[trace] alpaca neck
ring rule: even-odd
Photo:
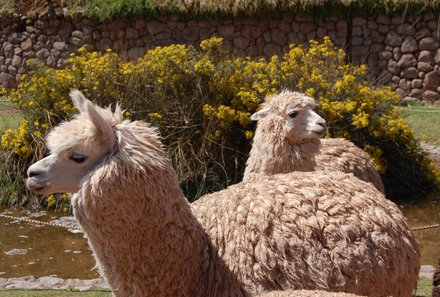
[[[241,285],[219,258],[209,238],[192,213],[189,204],[180,189],[174,172],[168,161],[158,166],[139,167],[140,161],[136,160],[136,165],[128,164],[132,153],[128,152],[126,156],[116,156],[106,165],[96,170],[85,182],[81,190],[73,198],[74,213],[83,227],[96,258],[98,266],[108,281],[115,296],[201,296],[232,296],[243,297],[247,295]],[[150,162],[152,157],[144,156]]]
[[[314,171],[316,166],[315,155],[319,153],[320,139],[314,139],[304,143],[292,144],[288,139],[280,138],[281,131],[273,131],[273,129],[265,129],[260,124],[257,128],[250,154],[246,164],[243,180],[245,182],[249,181],[256,176],[265,175],[272,175],[280,173],[288,173],[294,171]]]

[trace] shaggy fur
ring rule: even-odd
[[[295,92],[285,91],[277,95],[267,98],[264,104],[263,113],[258,112],[254,115],[258,123],[252,147],[245,171],[243,181],[248,182],[256,179],[260,175],[270,175],[280,173],[286,173],[294,171],[312,171],[316,170],[333,171],[339,171],[353,174],[360,179],[371,183],[380,191],[384,193],[383,183],[368,154],[350,142],[341,138],[320,140],[321,134],[313,133],[303,136],[305,130],[313,123],[306,123],[311,120],[305,116],[301,117],[301,113],[308,109],[312,109],[316,106],[314,99],[303,94]],[[295,110],[299,115],[293,119],[288,116],[289,110]]]
[[[411,296],[418,280],[419,262],[419,253],[418,246],[403,215],[396,205],[382,196],[371,184],[361,181],[350,174],[335,172],[331,174],[323,172],[291,172],[293,173],[261,177],[258,183],[243,183],[232,186],[226,190],[205,196],[194,203],[195,213],[207,231],[225,262],[244,284],[255,292],[270,289],[284,289],[288,288],[317,289],[352,293],[370,296]]]
[[[51,155],[31,166],[28,171],[27,187],[40,193],[47,194],[64,188],[76,189],[72,198],[73,212],[84,229],[100,270],[107,279],[115,296],[185,296],[189,297],[216,296],[248,296],[258,292],[289,289],[321,289],[373,296],[411,296],[417,280],[419,255],[417,245],[402,214],[396,206],[387,200],[372,186],[344,173],[329,174],[318,172],[296,173],[263,177],[261,183],[236,185],[220,192],[205,196],[193,205],[196,216],[181,191],[174,171],[162,147],[156,130],[141,122],[121,122],[122,113],[119,109],[114,114],[96,107],[74,92],[75,102],[81,113],[77,118],[54,129],[48,137]],[[286,292],[272,292],[269,296],[285,296]]]

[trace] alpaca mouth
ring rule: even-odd
[[[32,178],[28,178],[26,181],[26,187],[30,190],[35,192],[38,193],[42,192],[47,186],[48,185],[42,185],[36,181]]]
[[[326,131],[325,129],[323,130],[313,130],[312,132],[319,135],[321,137],[325,135]]]

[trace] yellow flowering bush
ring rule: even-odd
[[[397,198],[404,193],[410,195],[430,188],[440,180],[429,159],[422,152],[410,128],[401,118],[399,109],[395,107],[398,100],[397,95],[386,87],[375,87],[368,83],[368,72],[366,67],[347,64],[344,51],[336,48],[328,37],[321,43],[311,41],[308,48],[293,45],[286,54],[267,59],[234,58],[223,50],[220,38],[212,38],[201,42],[200,49],[185,45],[173,45],[150,50],[136,62],[124,62],[111,50],[103,54],[90,53],[82,49],[70,57],[67,67],[63,69],[38,68],[33,75],[22,80],[17,89],[8,91],[7,96],[23,111],[24,119],[17,131],[9,130],[2,136],[1,147],[3,153],[9,156],[5,166],[20,164],[21,171],[17,172],[17,176],[24,176],[24,170],[31,162],[44,155],[44,136],[51,127],[70,117],[74,110],[68,97],[69,88],[78,88],[98,104],[106,106],[119,101],[130,118],[146,120],[159,127],[165,144],[179,176],[182,187],[189,197],[194,198],[240,180],[254,133],[254,124],[250,122],[250,115],[255,112],[264,98],[286,88],[300,91],[316,98],[319,103],[319,111],[327,120],[329,127],[328,136],[348,138],[371,155],[384,179],[388,196]]]

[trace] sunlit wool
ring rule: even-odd
[[[156,130],[141,122],[122,121],[120,108],[114,113],[94,106],[75,91],[73,95],[80,114],[77,118],[58,127],[48,137],[53,155],[61,157],[61,165],[69,159],[72,152],[80,152],[88,158],[77,166],[80,173],[84,168],[84,175],[79,178],[77,193],[72,196],[73,211],[84,229],[100,270],[108,281],[115,296],[192,296],[242,296],[270,290],[299,289],[324,289],[376,296],[410,296],[415,284],[414,276],[418,271],[418,253],[417,246],[406,222],[398,208],[386,199],[372,186],[348,174],[312,172],[263,177],[261,182],[234,185],[227,189],[201,198],[192,209],[180,190],[176,175],[162,147]],[[56,185],[48,183],[46,188],[39,187],[53,168],[43,168],[48,157],[29,167],[29,187],[46,192]],[[309,292],[273,292],[266,296],[303,296],[311,296]],[[72,175],[68,167],[57,178]],[[335,293],[321,293],[330,296]]]
[[[312,134],[304,135],[312,123],[310,117],[301,115],[308,109],[313,109],[316,105],[313,98],[297,92],[284,91],[266,99],[263,106],[263,111],[257,112],[254,116],[258,121],[252,147],[245,171],[243,181],[250,181],[261,175],[270,175],[295,171],[312,171],[316,170],[331,171],[339,171],[353,174],[360,179],[372,183],[379,191],[384,192],[384,188],[381,178],[368,154],[349,141],[341,138],[331,139],[320,139],[322,135]],[[295,110],[299,113],[297,118],[289,118],[288,110]]]

